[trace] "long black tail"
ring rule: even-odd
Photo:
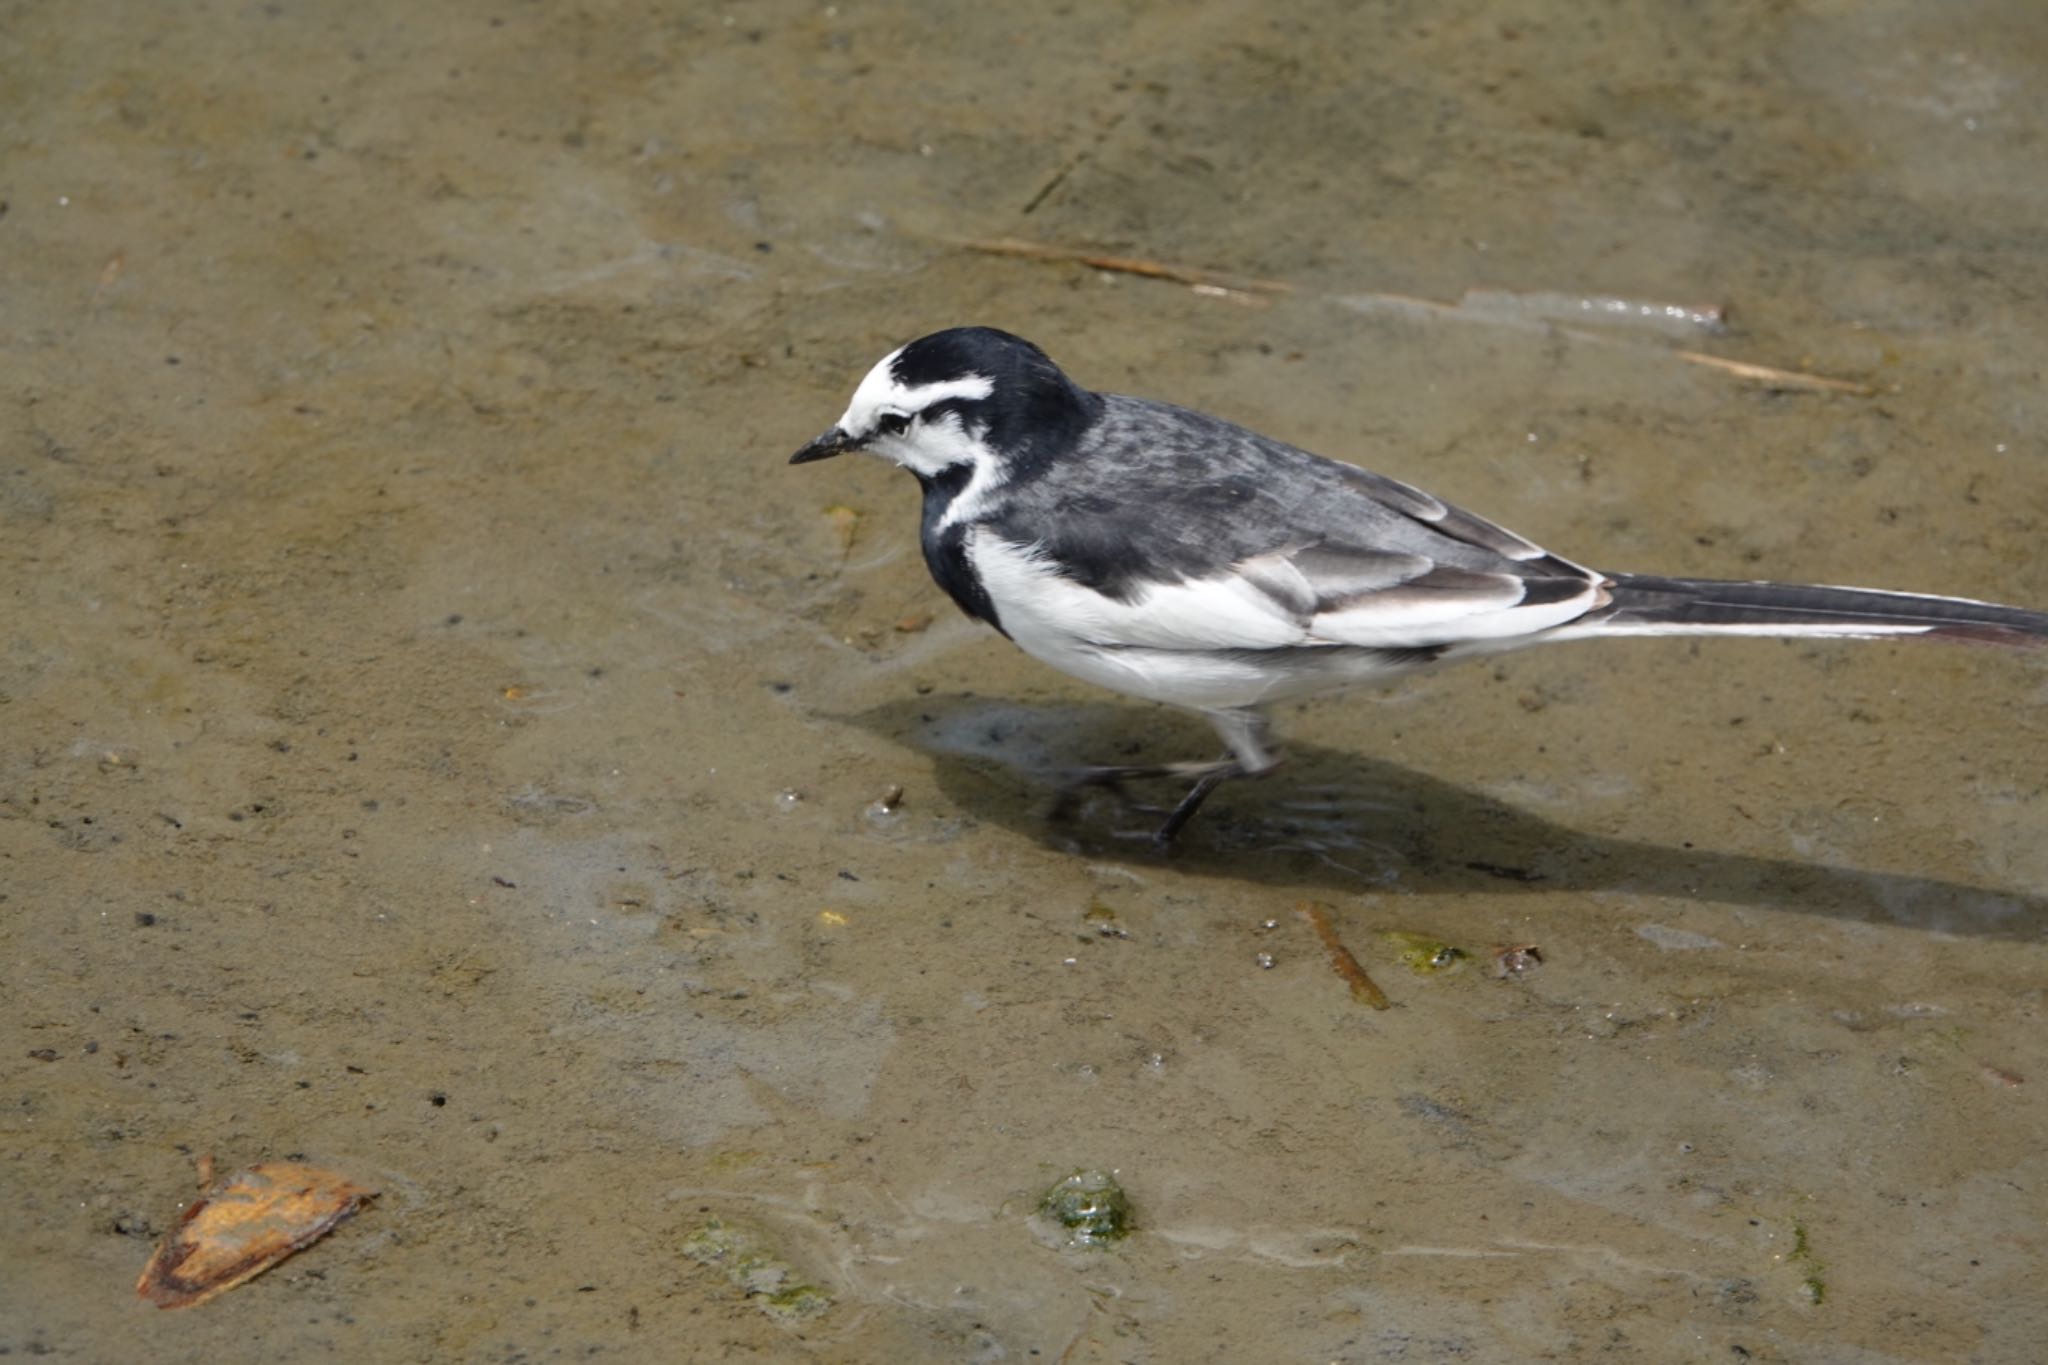
[[[1862,638],[1908,636],[2025,647],[2048,647],[2048,614],[1966,599],[1830,586],[1685,579],[1619,573],[1609,574],[1611,602],[1557,632],[1560,636],[1586,634],[1736,634]]]

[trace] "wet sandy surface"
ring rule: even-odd
[[[2028,1361],[2048,1334],[2042,1026],[2048,864],[2048,672],[1994,650],[1658,642],[1533,654],[1286,714],[1290,766],[1217,798],[1170,860],[1128,838],[1148,817],[1103,799],[1067,827],[1046,820],[1057,769],[1122,754],[1205,755],[1204,727],[1055,677],[952,612],[918,562],[912,485],[880,466],[782,467],[883,350],[935,326],[987,321],[1041,340],[1084,383],[1192,403],[1422,484],[1602,567],[1853,582],[2047,604],[2046,25],[2032,2],[1724,7],[1138,5],[970,15],[942,7],[14,5],[0,28],[0,945],[2,1351],[74,1359],[1534,1360]],[[303,1154],[381,1189],[377,1204],[312,1251],[200,1310],[160,1314],[131,1288],[207,1153],[227,1166]],[[1419,312],[1361,294],[1457,299],[1469,288],[1729,307],[1725,336],[1548,329],[1527,297],[1488,317]],[[1156,281],[960,250],[951,239],[1010,235],[1292,282],[1264,307]],[[1047,1248],[1028,1219],[1042,1190],[1080,1166],[1118,1172],[1138,1231],[1106,1252]],[[834,1302],[801,1320],[685,1252],[713,1219]],[[1321,900],[1396,1007],[1355,1005],[1294,906]],[[1678,357],[1679,348],[1848,380],[1873,392],[1778,391]],[[1471,951],[1462,970],[1410,973],[1382,933],[1417,932]],[[1504,981],[1486,965],[1503,944],[1538,944],[1541,967]]]

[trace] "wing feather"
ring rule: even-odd
[[[1470,643],[1482,649],[1557,627],[1608,601],[1603,578],[1494,523],[1384,475],[1320,457],[1232,425],[1168,405],[1106,394],[1104,412],[1070,458],[1016,470],[999,511],[976,532],[983,553],[1012,555],[1012,593],[1032,584],[1023,597],[992,590],[1002,616],[1035,613],[1049,629],[1064,622],[1074,639],[1099,649],[1244,650],[1307,648],[1439,649]]]

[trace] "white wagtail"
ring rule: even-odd
[[[1091,392],[1077,385],[1036,345],[1002,331],[972,326],[933,333],[891,352],[864,377],[840,421],[790,458],[800,464],[859,449],[907,468],[923,486],[922,549],[932,576],[960,607],[1052,667],[1116,691],[1191,709],[1208,717],[1230,751],[1220,762],[1088,769],[1082,782],[1173,776],[1193,782],[1155,838],[1168,843],[1220,782],[1268,773],[1277,765],[1264,706],[1549,641],[1625,635],[1898,636],[2048,646],[2048,615],[1972,600],[1824,586],[1697,580],[1590,570],[1405,483],[1309,453],[1209,415],[1151,400]]]

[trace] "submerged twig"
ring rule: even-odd
[[[1616,337],[1559,320],[1571,317],[1634,326],[1667,335],[1716,334],[1725,328],[1726,309],[1718,305],[1685,305],[1593,295],[1581,296],[1551,291],[1512,292],[1471,288],[1455,303],[1398,293],[1367,292],[1320,296],[1326,301],[1360,312],[1389,312],[1567,336],[1575,340],[1622,345]],[[1180,284],[1205,295],[1252,303],[1307,292],[1287,281],[1242,277],[1198,267],[1012,238],[968,238],[954,240],[967,250],[1044,262],[1082,265],[1093,269]],[[1703,366],[1782,391],[1834,392],[1863,397],[1875,396],[1875,385],[1678,349],[1666,352],[1684,362]]]
[[[1308,923],[1322,942],[1337,975],[1348,983],[1353,1000],[1378,1010],[1391,1008],[1391,1002],[1340,939],[1326,907],[1318,902],[1304,900],[1297,903],[1296,910]]]
[[[1838,392],[1864,397],[1874,396],[1878,390],[1873,385],[1730,359],[1687,350],[1679,350],[1674,353],[1687,362],[1721,370],[1742,378],[1757,381],[1775,389]]]
[[[1078,264],[1107,272],[1133,275],[1187,285],[1203,293],[1277,295],[1297,292],[1296,287],[1286,282],[1238,277],[1197,267],[1179,265],[1146,258],[1113,255],[1013,238],[960,239],[958,244],[972,251],[1048,262]]]

